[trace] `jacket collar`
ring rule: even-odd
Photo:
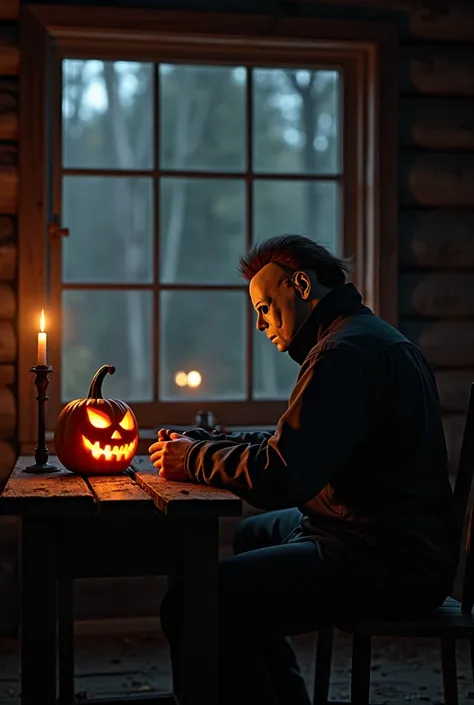
[[[310,350],[314,347],[334,321],[339,318],[356,314],[373,314],[369,308],[363,305],[361,295],[353,284],[347,283],[333,289],[316,305],[294,336],[288,348],[288,353],[295,362],[302,365]]]

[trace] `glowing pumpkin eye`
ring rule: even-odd
[[[134,418],[133,417],[130,411],[131,410],[128,410],[125,415],[123,419],[119,422],[119,425],[125,430],[132,430],[135,426]]]
[[[111,422],[109,418],[102,412],[87,407],[87,414],[90,422],[94,427],[99,428],[106,428],[110,426]]]

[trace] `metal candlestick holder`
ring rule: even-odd
[[[35,464],[25,467],[24,472],[31,473],[50,473],[60,471],[59,467],[48,463],[48,449],[46,444],[45,411],[45,404],[48,398],[46,391],[49,384],[49,379],[48,374],[54,371],[50,365],[35,365],[30,367],[30,372],[35,372],[35,384],[39,393],[36,398],[38,402],[38,443],[35,453]]]

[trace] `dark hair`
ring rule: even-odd
[[[249,281],[265,266],[270,263],[275,263],[287,270],[295,271],[302,270],[311,270],[316,273],[319,283],[324,286],[332,288],[345,283],[346,277],[353,269],[350,260],[340,258],[333,254],[325,247],[307,237],[293,234],[286,234],[273,237],[255,245],[245,256],[240,257],[238,269],[242,277]]]

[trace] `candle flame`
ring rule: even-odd
[[[40,320],[40,328],[41,332],[44,332],[45,328],[45,318],[44,309],[42,309]]]

